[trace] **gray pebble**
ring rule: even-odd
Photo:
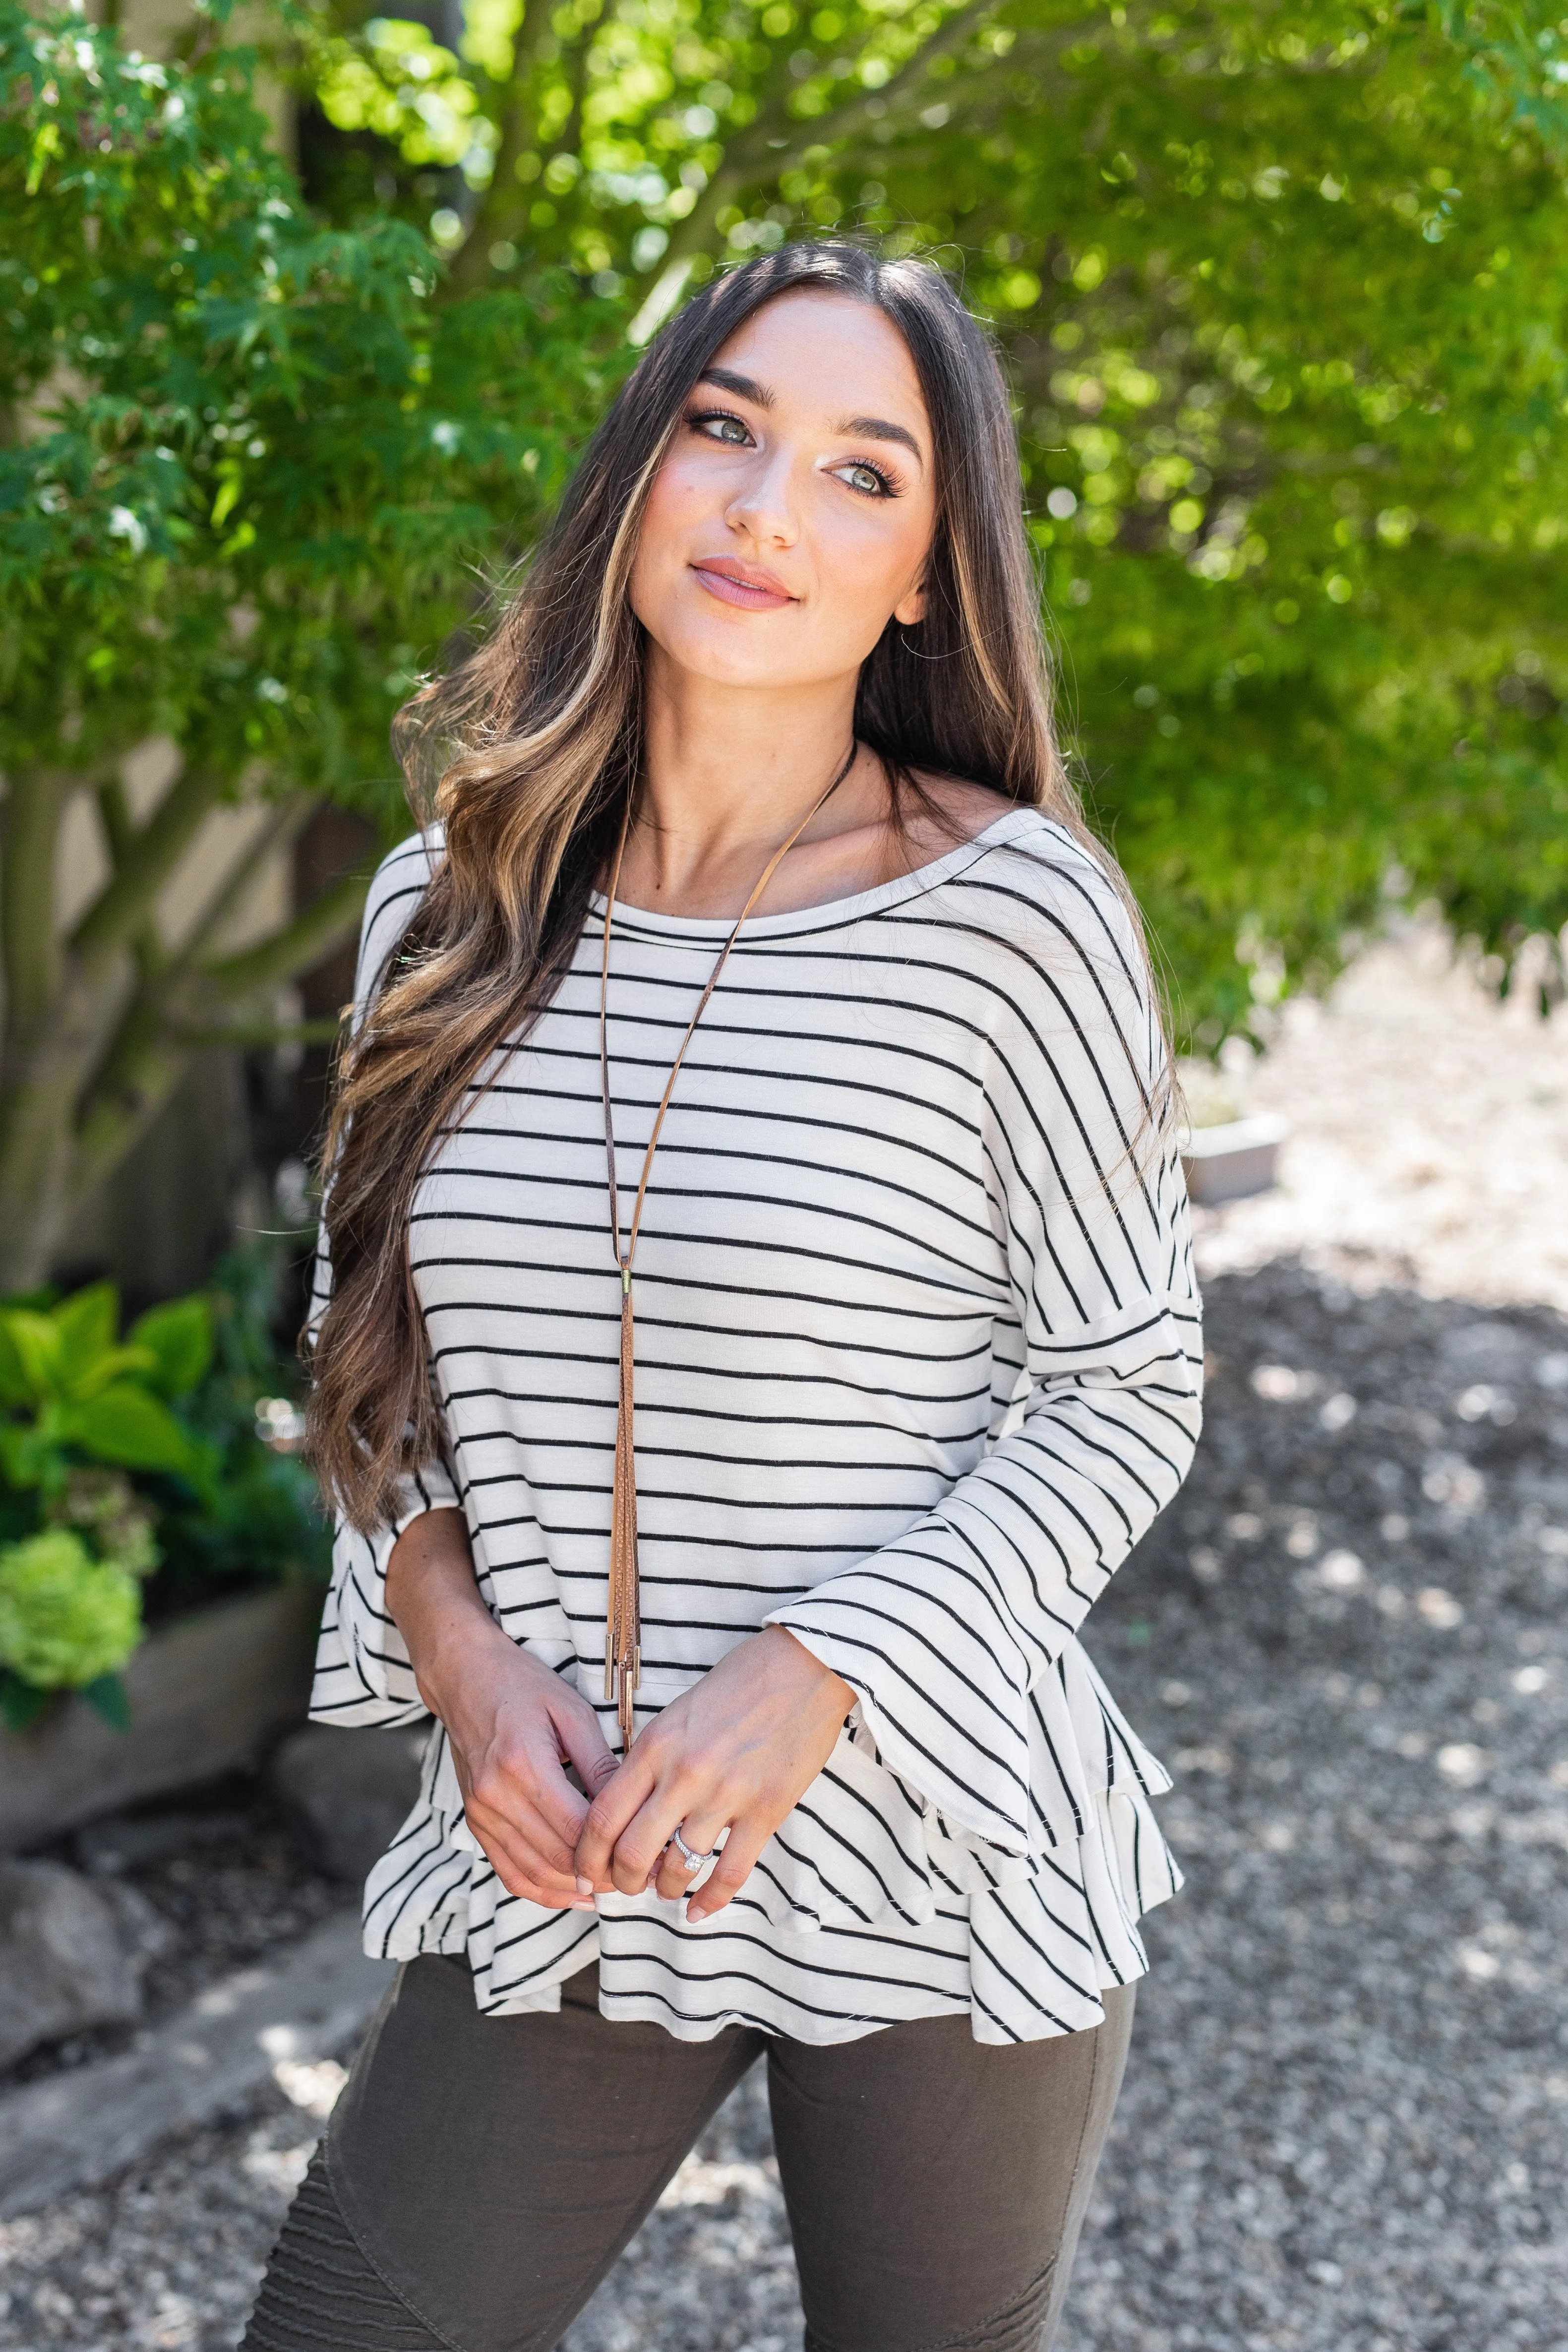
[[[1191,1483],[1094,1612],[1089,1643],[1124,1706],[1178,1776],[1163,1816],[1189,1876],[1185,1892],[1147,1923],[1152,1951],[1125,2091],[1087,2227],[1059,2352],[1568,2352],[1568,1400],[1548,1366],[1568,1356],[1568,1323],[1547,1309],[1479,1309],[1274,1265],[1210,1282],[1211,1423]],[[116,2187],[0,2229],[0,2352],[213,2352],[237,2342],[256,2280],[318,2124],[272,2094],[257,2113],[168,2151]],[[734,2097],[564,2344],[568,2352],[795,2352],[801,2321],[758,2074]]]

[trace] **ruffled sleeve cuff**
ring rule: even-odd
[[[385,1572],[396,1540],[417,1517],[434,1509],[461,1507],[458,1490],[445,1465],[435,1462],[403,1478],[394,1522],[368,1537],[341,1523],[334,1540],[333,1570],[319,1637],[310,1710],[311,1720],[344,1727],[393,1727],[418,1722],[427,1717],[404,1641],[386,1606]]]
[[[771,1614],[765,1622],[781,1625],[857,1693],[858,1738],[942,1822],[942,1835],[954,1849],[991,1851],[1000,1874],[1009,1860],[1028,1860],[1044,1853],[1053,1841],[1031,1797],[1030,1710],[1021,1659],[1017,1682],[1012,1685],[994,1654],[985,1662],[991,1690],[968,1695],[985,1717],[982,1738],[955,1719],[931,1688],[933,1679],[909,1672],[903,1662],[911,1638],[910,1594],[900,1594],[905,1624],[889,1624],[889,1594],[871,1571],[861,1582],[853,1571]],[[912,1630],[938,1640],[940,1627]],[[965,1864],[960,1883],[970,1884]]]

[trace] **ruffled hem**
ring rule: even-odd
[[[1003,2042],[1084,2029],[1100,2021],[1100,1991],[1146,1971],[1138,1918],[1177,1890],[1182,1877],[1159,1828],[1150,1797],[1169,1780],[1111,1709],[1110,1786],[1091,1788],[1080,1754],[1073,1827],[1026,1853],[997,1848],[950,1820],[890,1769],[863,1721],[844,1734],[820,1777],[764,1849],[743,1895],[748,1933],[766,1929],[783,1970],[808,1966],[813,1939],[825,1935],[886,1945],[926,1932],[968,1969],[970,2014],[977,2040]],[[702,1944],[722,1937],[728,1915],[689,1926],[681,1906],[652,1895],[601,1899],[595,1918],[537,1906],[506,1894],[468,1826],[447,1740],[438,1727],[426,1757],[420,1800],[365,1887],[365,1948],[374,1956],[405,1960],[424,1952],[465,1953],[473,1968],[477,2004],[491,2014],[556,2007],[560,1982],[597,1956],[612,1982],[618,1963],[645,1958],[649,1924],[657,1920],[676,1976],[689,1945],[692,1981],[704,1986],[711,1969]],[[800,2039],[831,2041],[872,2029],[865,2020],[825,2017],[804,2030],[797,2005],[751,1984],[745,2017]],[[707,2039],[732,2017],[687,2016],[666,1996],[605,1992],[606,2015],[652,2017],[684,2038]],[[950,2013],[963,2001],[889,1990],[884,1968],[881,1999],[900,2014]],[[1055,1678],[1065,1708],[1073,1695],[1104,1733],[1098,1678],[1084,1660],[1087,1681]]]

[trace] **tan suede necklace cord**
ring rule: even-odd
[[[764,866],[719,954],[677,1053],[658,1106],[644,1156],[630,1225],[623,1250],[607,1041],[607,1003],[613,915],[633,807],[629,795],[605,898],[601,978],[599,1035],[612,1244],[622,1284],[619,1376],[605,1647],[605,1699],[616,1701],[624,1750],[629,1750],[634,1738],[634,1698],[640,1681],[640,1613],[634,1423],[635,1361],[633,1264],[655,1151],[684,1056],[742,929],[788,852],[848,773],[858,747],[853,743],[842,767]]]

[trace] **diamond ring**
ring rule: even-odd
[[[689,1873],[694,1873],[714,1859],[714,1853],[698,1853],[689,1849],[679,1827],[673,1832],[673,1843],[678,1849],[686,1870]]]

